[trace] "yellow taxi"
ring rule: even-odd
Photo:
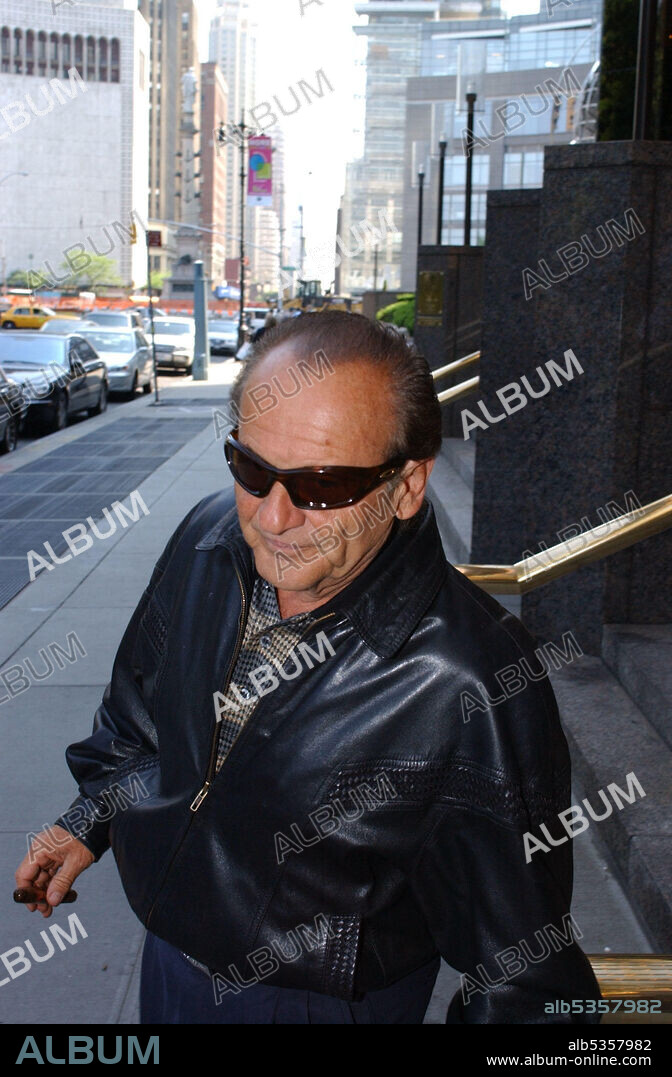
[[[50,308],[36,304],[30,301],[24,302],[22,301],[0,314],[0,326],[5,329],[39,329],[49,319],[58,316],[56,312]]]

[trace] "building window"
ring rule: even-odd
[[[106,39],[101,37],[98,44],[99,66],[99,78],[100,82],[108,82],[108,44]]]
[[[15,43],[14,60],[15,73],[20,74],[22,73],[23,65],[23,37],[21,29],[15,29],[14,34]]]
[[[111,83],[119,83],[120,79],[120,48],[118,39],[112,39],[111,44],[111,56],[110,79]]]
[[[86,50],[86,79],[89,81],[94,81],[96,76],[96,57],[95,40],[93,36],[89,36],[87,39]]]
[[[80,35],[76,35],[74,43],[74,65],[81,77],[84,78],[83,51],[83,39]]]
[[[64,34],[61,41],[61,59],[63,76],[66,77],[71,65],[72,56],[70,35]]]
[[[3,27],[1,32],[0,41],[0,67],[2,72],[10,72],[10,62],[11,40],[9,28]]]
[[[34,31],[28,30],[26,33],[26,55],[25,53],[26,71],[26,75],[34,75],[35,37]]]
[[[60,39],[58,34],[52,33],[50,36],[50,69],[53,77],[57,77],[59,72],[59,49]]]
[[[40,75],[46,75],[47,57],[47,36],[45,32],[42,31],[38,33],[38,71]]]
[[[543,185],[543,149],[531,149],[522,151],[505,151],[504,163],[503,186],[516,188],[525,187],[538,187]]]

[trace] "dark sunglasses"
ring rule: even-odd
[[[236,428],[228,436],[225,442],[225,456],[234,479],[250,494],[259,498],[265,497],[276,482],[280,482],[286,490],[294,506],[300,509],[335,509],[353,504],[399,472],[406,460],[402,458],[396,458],[376,467],[366,468],[335,466],[282,469],[275,468],[238,442]]]

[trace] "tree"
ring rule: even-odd
[[[6,282],[7,286],[12,287],[17,287],[26,288],[30,286],[28,280],[28,271],[20,269],[14,269],[9,275]]]
[[[117,271],[115,262],[107,256],[91,255],[84,252],[76,257],[80,259],[87,258],[87,263],[78,269],[73,269],[72,264],[66,261],[61,263],[60,270],[69,274],[68,278],[60,284],[65,289],[93,288],[97,285],[120,285],[122,281]]]
[[[157,270],[152,270],[150,276],[151,288],[153,295],[160,294],[162,290],[164,280],[170,274]],[[142,289],[146,291],[149,289],[146,282]]]

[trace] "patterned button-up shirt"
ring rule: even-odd
[[[239,734],[252,715],[261,697],[258,693],[267,694],[263,687],[272,684],[272,676],[279,677],[279,669],[284,665],[314,617],[311,612],[295,615],[285,620],[281,618],[274,587],[260,577],[256,576],[242,644],[224,701],[219,697],[218,713],[220,722],[216,771],[219,771]]]

